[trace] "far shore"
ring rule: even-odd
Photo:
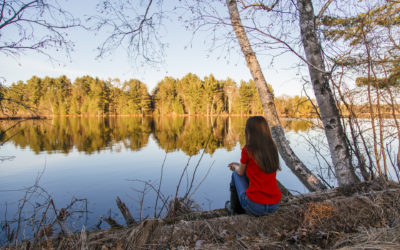
[[[100,114],[102,115],[94,114],[69,114],[67,115],[22,115],[10,116],[0,115],[0,120],[42,120],[51,119],[55,117],[80,117],[84,118],[101,117],[158,117],[162,116],[167,117],[246,117],[258,115],[265,116],[265,114],[208,114],[210,115],[204,114],[190,114],[192,115],[186,114]],[[301,116],[295,116],[277,115],[281,118],[296,119],[310,119],[317,118],[317,116],[305,116],[307,115]],[[370,119],[370,114],[362,114],[356,118],[366,119]],[[391,119],[393,118],[392,114],[382,114],[382,119]],[[349,118],[349,115],[344,115],[343,118]]]

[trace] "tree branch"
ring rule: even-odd
[[[334,1],[332,0],[328,0],[321,9],[319,13],[316,18],[317,23],[318,22],[331,3]]]
[[[1,1],[0,14],[0,52],[14,56],[18,55],[25,50],[32,50],[45,55],[52,59],[54,58],[50,53],[46,53],[43,49],[46,47],[61,48],[65,49],[68,56],[73,47],[73,42],[67,39],[67,34],[61,31],[76,27],[83,27],[78,19],[76,19],[68,12],[57,5],[51,5],[45,0],[36,0],[23,3],[26,1],[4,0]],[[5,36],[11,29],[18,36]]]
[[[243,7],[243,9],[245,9],[253,7],[257,7],[263,10],[270,11],[272,11],[277,4],[278,4],[280,0],[275,0],[275,1],[271,6],[267,6],[263,4],[259,3],[260,4],[252,4],[246,5],[244,1],[242,0],[239,1],[242,3]]]
[[[7,26],[13,20],[16,18],[19,19],[19,16],[18,18],[16,17],[20,14],[32,4],[39,1],[40,0],[36,0],[31,2],[30,2],[22,6],[21,7],[16,13],[15,11],[13,16],[12,16],[2,24],[0,26],[0,30],[5,26]],[[3,9],[5,5],[5,0],[3,1],[2,12],[2,18],[3,16]],[[12,8],[11,5],[10,7]]]
[[[308,61],[307,59],[302,56],[296,51],[286,42],[282,40],[277,37],[267,33],[255,27],[251,27],[245,26],[243,27],[249,30],[253,30],[262,34],[263,35],[268,37],[278,42],[283,45],[291,52],[297,56],[297,57],[308,65],[323,73],[329,74],[332,73],[321,69],[314,65],[309,62]]]
[[[0,22],[3,20],[5,7],[5,1],[7,0],[3,0],[2,7],[1,7]]]

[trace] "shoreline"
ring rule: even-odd
[[[190,115],[186,114],[150,114],[142,115],[138,114],[122,115],[106,114],[108,115],[88,115],[49,115],[27,116],[0,116],[0,121],[15,120],[47,120],[52,119],[56,117],[69,117],[76,118],[74,117],[85,118],[98,118],[121,117],[204,117],[204,118],[208,117],[212,118],[219,117],[238,117],[261,116],[265,116],[265,114],[217,114],[215,115],[197,114]],[[299,117],[279,116],[279,118],[284,119],[316,119],[319,117],[315,116]],[[359,119],[370,119],[370,116],[366,115],[361,117],[356,117]],[[386,116],[382,116],[382,119],[394,119],[392,116],[388,115]],[[351,118],[348,116],[341,117],[345,119]]]
[[[287,196],[282,199],[280,207],[275,213],[266,216],[258,217],[244,214],[230,216],[222,209],[182,214],[172,217],[161,219],[146,219],[133,225],[87,232],[84,227],[80,232],[61,234],[54,236],[39,235],[33,239],[8,246],[0,247],[2,249],[38,248],[87,249],[135,249],[139,248],[148,249],[235,249],[239,248],[262,249],[279,249],[286,248],[315,249],[364,248],[369,246],[375,249],[396,249],[400,247],[400,223],[398,219],[400,215],[400,187],[398,183],[388,182],[382,179],[378,179],[374,181],[360,183],[355,185],[293,196]]]

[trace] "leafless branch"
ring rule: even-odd
[[[163,61],[165,43],[160,40],[160,30],[162,27],[164,18],[163,0],[155,1],[151,0],[145,3],[144,9],[141,3],[132,3],[120,0],[116,1],[104,0],[98,7],[99,15],[90,18],[97,22],[93,29],[99,31],[105,31],[110,34],[101,44],[98,48],[100,58],[108,55],[113,51],[121,47],[125,49],[129,57],[133,59],[140,59],[149,64],[157,64]]]
[[[67,39],[67,31],[73,28],[79,27],[83,27],[78,19],[74,18],[72,14],[63,9],[56,0],[36,0],[32,1],[18,0],[3,0],[1,4],[0,25],[0,52],[8,55],[17,56],[28,50],[36,52],[47,56],[48,58],[53,59],[53,56],[49,52],[48,48],[60,49],[64,49],[68,56],[73,48],[73,42]],[[15,36],[5,36],[10,32],[19,35]]]
[[[264,10],[269,11],[273,10],[275,6],[279,3],[280,0],[275,0],[275,2],[270,5],[272,6],[268,6],[262,3],[252,4],[247,4],[242,0],[239,1],[242,3],[244,9],[251,8],[256,8]]]
[[[167,157],[167,153],[166,153],[161,167],[160,179],[157,191],[157,193],[154,209],[154,216],[155,218],[157,214],[156,212],[159,198],[161,190],[162,181],[163,177],[163,172],[165,164],[166,159]],[[165,151],[167,152],[168,150]]]
[[[319,19],[320,20],[322,16],[325,12],[329,6],[333,1],[334,0],[328,0],[321,9],[317,16],[316,15],[317,24]]]
[[[40,248],[43,238],[48,239],[53,233],[58,231],[68,235],[72,227],[66,227],[67,220],[74,220],[74,224],[77,222],[77,218],[73,217],[73,214],[86,215],[86,223],[88,210],[87,207],[87,200],[74,198],[65,208],[57,209],[55,204],[49,193],[38,184],[45,170],[45,167],[38,175],[35,180],[35,183],[30,187],[19,190],[2,190],[3,192],[8,191],[25,191],[24,196],[18,202],[17,212],[13,218],[8,218],[6,212],[4,220],[1,224],[6,228],[8,243],[17,247],[20,242],[25,239],[26,236],[32,235],[32,239],[31,243],[33,248]]]

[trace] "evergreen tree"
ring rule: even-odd
[[[225,104],[224,110],[226,110],[230,115],[232,112],[232,107],[234,100],[234,98],[238,95],[237,90],[238,92],[236,84],[232,79],[229,78],[224,81],[222,81],[224,97],[224,106]]]
[[[169,113],[178,114],[184,114],[184,107],[178,95],[177,86],[177,80],[173,78],[169,77],[165,77],[162,81],[159,82],[155,89],[153,93],[153,97],[155,112],[159,114],[171,114]]]
[[[29,101],[27,104],[31,106],[31,107],[38,108],[39,103],[42,96],[43,95],[42,90],[41,79],[35,76],[34,76],[26,82],[26,85]]]
[[[253,92],[251,89],[251,88],[247,82],[243,81],[241,81],[239,88],[239,100],[240,114],[249,114],[250,112],[250,104],[253,98],[252,99]]]
[[[185,113],[190,114],[188,115],[199,114],[206,109],[203,105],[203,100],[204,88],[202,80],[198,78],[196,74],[189,73],[177,82],[177,86],[178,96],[184,103],[185,109]]]
[[[73,84],[72,89],[72,108],[71,113],[74,114],[82,114],[87,113],[88,109],[88,104],[90,88],[90,82],[93,78],[89,76],[84,76],[82,77],[76,78]]]
[[[204,94],[203,101],[206,108],[206,114],[209,115],[213,115],[214,111],[217,110],[222,110],[222,107],[221,102],[223,101],[223,97],[222,94],[223,90],[222,86],[219,81],[216,80],[214,76],[211,74],[207,77],[205,77],[203,85],[204,87]]]

